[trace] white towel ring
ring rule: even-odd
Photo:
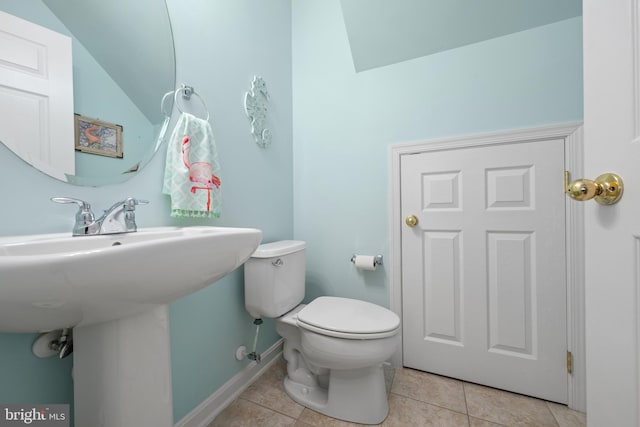
[[[206,112],[206,119],[208,122],[210,115],[207,106],[204,100],[201,95],[197,93],[193,87],[187,86],[183,84],[180,88],[175,91],[174,97],[174,101],[175,105],[179,112],[183,113],[184,112],[180,107],[178,100],[178,95],[181,91],[184,92],[183,98],[189,100],[191,95],[194,94],[197,96],[202,103]]]

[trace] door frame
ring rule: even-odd
[[[400,164],[403,155],[503,144],[514,144],[542,140],[563,139],[565,144],[565,170],[569,172],[574,179],[583,176],[583,141],[582,122],[573,122],[564,124],[477,134],[394,144],[390,145],[390,170],[391,186],[390,221],[389,226],[391,241],[391,261],[389,265],[389,297],[390,307],[402,320],[402,305],[401,230],[402,225]],[[584,273],[585,269],[584,248],[584,206],[567,197],[565,203],[565,218],[567,306],[567,341],[568,351],[572,352],[573,368],[572,374],[568,374],[568,406],[573,409],[586,412],[585,331],[585,306]],[[403,365],[402,345],[390,360],[394,366],[399,367]],[[559,182],[558,187],[563,186],[564,182]]]

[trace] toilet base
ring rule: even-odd
[[[326,415],[341,420],[363,424],[379,424],[385,419],[388,413],[388,404],[382,365],[352,370],[330,370],[329,385],[327,389],[320,385],[311,386],[295,382],[287,376],[284,381],[284,388],[288,395],[299,404]]]

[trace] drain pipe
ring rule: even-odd
[[[44,358],[57,355],[61,359],[70,355],[73,351],[73,347],[72,328],[64,328],[64,329],[41,334],[33,344],[32,351],[37,357]]]
[[[253,325],[256,325],[256,330],[254,338],[252,352],[248,353],[246,346],[240,346],[236,351],[236,360],[243,360],[245,357],[258,363],[262,362],[261,361],[261,355],[256,352],[258,338],[259,334],[260,326],[263,322],[262,318],[254,319]]]
[[[73,341],[71,335],[71,328],[64,328],[59,339],[49,344],[50,349],[54,351],[58,351],[60,359],[65,358],[70,355],[73,351]]]

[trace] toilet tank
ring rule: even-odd
[[[305,249],[305,242],[288,240],[264,244],[259,246],[248,261],[244,265],[245,281],[245,306],[250,315],[255,318],[276,318],[286,313],[301,303],[305,294],[305,270],[306,266]]]

